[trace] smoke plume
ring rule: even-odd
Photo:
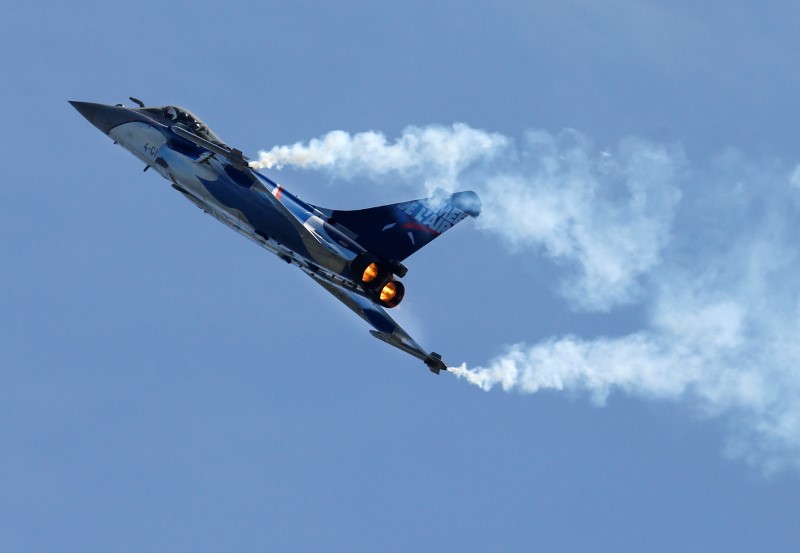
[[[774,161],[750,161],[736,151],[725,152],[698,168],[691,165],[680,147],[631,138],[599,151],[586,136],[571,130],[555,135],[537,130],[517,140],[458,124],[451,127],[410,127],[391,143],[380,133],[349,134],[338,130],[305,144],[276,147],[260,154],[260,166],[295,166],[323,171],[344,179],[395,174],[403,181],[477,191],[485,205],[477,227],[502,239],[516,255],[544,254],[566,270],[560,291],[575,309],[606,312],[620,305],[641,302],[649,318],[643,328],[629,335],[587,339],[572,335],[553,337],[540,343],[511,345],[485,366],[451,368],[455,375],[486,390],[496,387],[521,393],[560,389],[585,394],[600,404],[616,391],[637,397],[689,403],[707,416],[725,416],[734,424],[727,452],[770,471],[800,466],[800,289],[796,276],[800,271],[795,227],[800,218],[800,170]]]
[[[595,153],[588,138],[572,130],[555,136],[542,132],[529,132],[518,149],[511,138],[457,124],[450,127],[409,127],[392,144],[380,133],[366,132],[353,135],[335,130],[320,138],[290,146],[277,146],[268,152],[260,152],[257,168],[288,166],[325,171],[346,180],[358,176],[381,177],[392,173],[410,182],[423,183],[429,193],[436,188],[469,188],[477,191],[485,205],[478,226],[499,236],[516,250],[540,250],[558,262],[575,267],[574,274],[561,290],[579,308],[605,312],[616,304],[633,302],[640,293],[638,278],[660,262],[660,251],[668,240],[671,222],[681,193],[674,183],[684,163],[680,150],[631,139],[622,142],[614,152]]]

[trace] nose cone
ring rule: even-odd
[[[127,108],[87,102],[73,101],[68,102],[90,122],[106,135],[114,127],[128,122],[137,121],[141,119],[135,112]]]

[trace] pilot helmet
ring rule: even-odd
[[[164,109],[164,114],[166,118],[172,121],[176,121],[178,118],[178,113],[175,107],[169,106]]]

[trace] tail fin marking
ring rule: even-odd
[[[468,216],[478,217],[481,209],[481,203],[477,195],[470,191],[449,194],[443,190],[437,189],[432,197],[359,210],[341,211],[323,210],[337,223],[353,233],[357,242],[369,251],[387,260],[401,261],[426,245],[453,226]]]

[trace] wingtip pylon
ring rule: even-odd
[[[424,361],[424,362],[432,373],[439,375],[441,370],[447,370],[447,365],[441,360],[441,355],[433,351]]]

